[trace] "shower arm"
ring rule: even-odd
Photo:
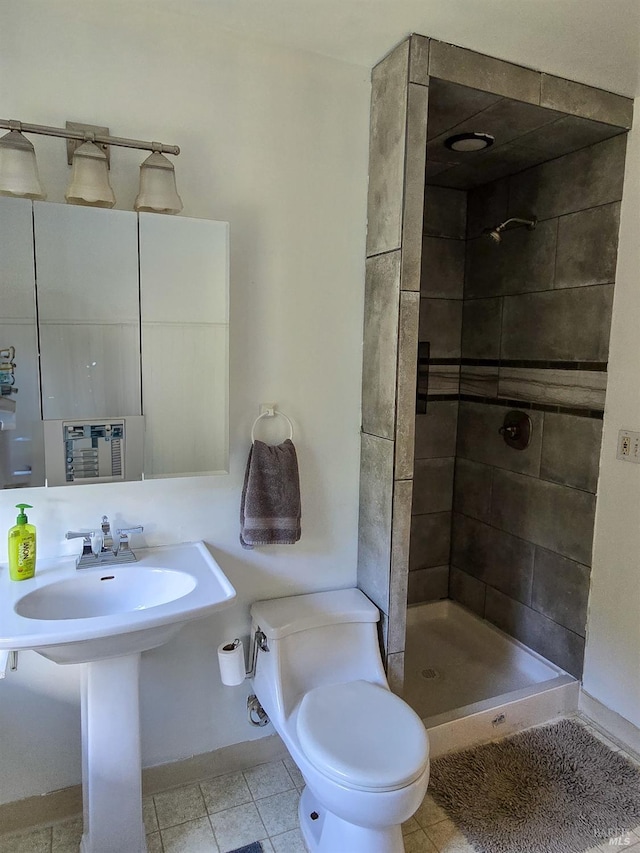
[[[496,232],[502,232],[509,224],[513,223],[517,223],[522,225],[526,225],[529,230],[533,230],[536,226],[537,222],[537,219],[525,219],[517,217],[511,217],[495,228]]]

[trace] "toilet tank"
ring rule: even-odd
[[[345,589],[257,602],[251,606],[252,632],[259,629],[265,634],[269,652],[258,650],[254,682],[257,697],[271,718],[276,714],[288,716],[302,696],[315,687],[360,679],[387,686],[379,649],[377,629],[379,611],[359,589]]]

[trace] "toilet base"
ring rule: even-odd
[[[299,821],[305,844],[311,853],[366,853],[404,853],[404,848],[401,825],[395,825],[383,828],[367,828],[350,823],[327,811],[316,799],[307,785],[301,796],[299,806]]]

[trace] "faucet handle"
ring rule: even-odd
[[[125,552],[130,552],[129,543],[129,535],[136,533],[142,533],[144,529],[143,526],[135,526],[135,527],[116,529],[114,537],[114,545],[113,549],[115,554],[118,554],[120,551]]]
[[[69,540],[77,538],[82,538],[89,542],[90,542],[92,537],[95,533],[95,531],[87,531],[83,532],[77,531],[67,531],[65,535],[65,539]]]
[[[128,528],[123,528],[117,529],[116,533],[122,536],[128,536],[135,533],[142,533],[144,529],[142,525]]]

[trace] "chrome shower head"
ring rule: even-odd
[[[500,243],[502,240],[502,233],[510,223],[515,223],[515,227],[522,227],[526,226],[528,230],[534,230],[537,223],[537,218],[529,219],[525,219],[516,217],[512,217],[493,228],[485,228],[482,233],[484,236],[488,237],[496,243]]]
[[[491,229],[487,228],[483,230],[483,235],[488,237],[495,242],[499,243],[503,240],[499,229],[497,228]]]

